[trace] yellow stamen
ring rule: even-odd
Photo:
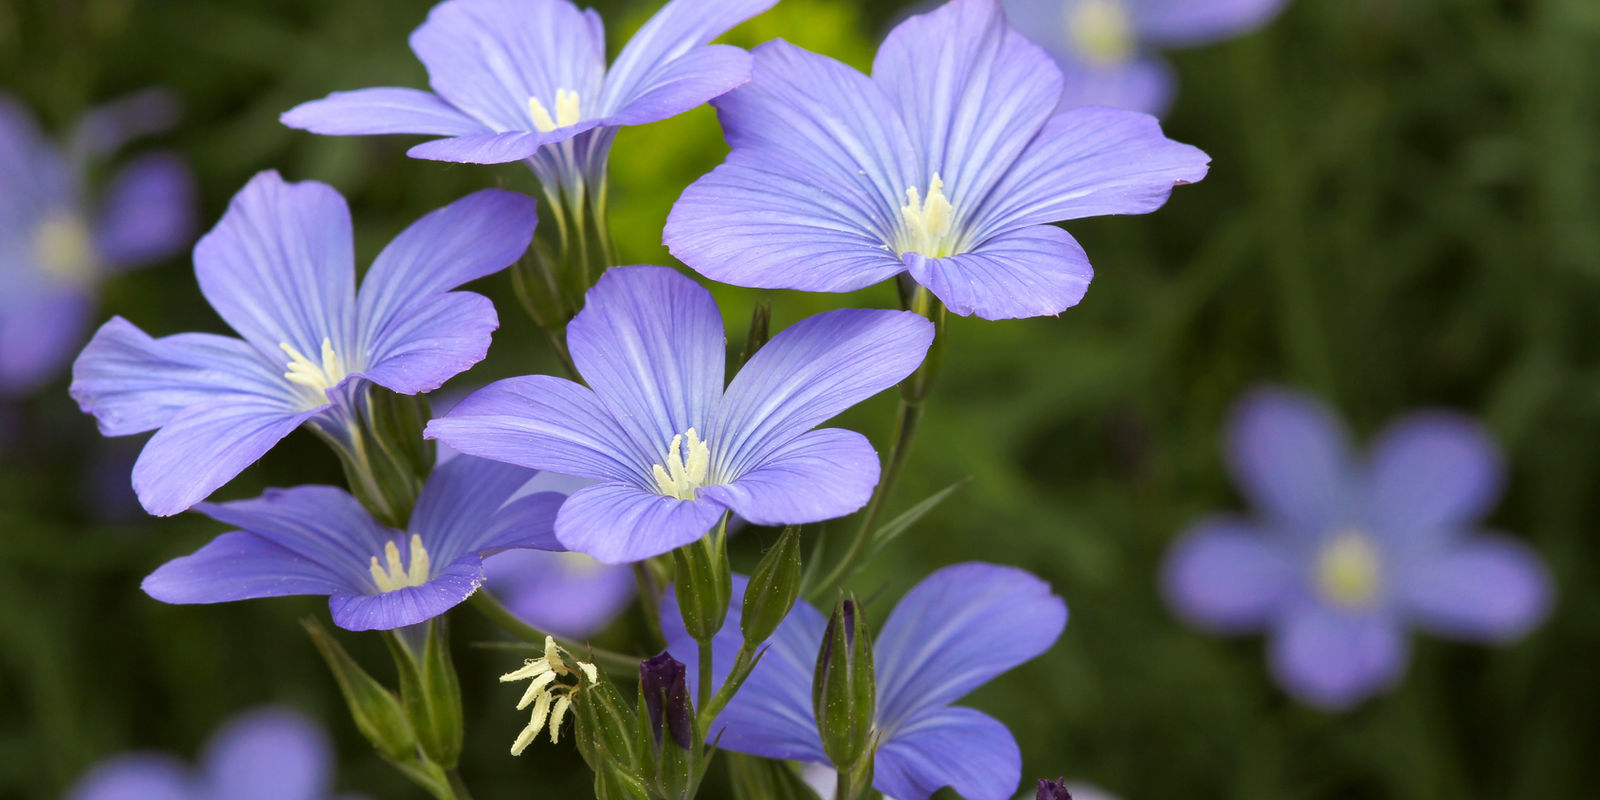
[[[696,429],[691,427],[685,434],[674,435],[664,464],[653,465],[652,473],[662,494],[684,500],[693,500],[697,489],[707,484],[710,459],[709,446],[700,439]]]
[[[513,756],[520,755],[549,723],[551,743],[558,742],[560,727],[575,698],[584,686],[598,683],[599,675],[595,665],[577,660],[557,645],[553,637],[547,636],[543,657],[527,660],[522,668],[500,676],[502,683],[532,678],[533,682],[523,695],[517,706],[520,711],[532,702],[533,708],[529,722],[514,740],[511,750]]]
[[[1323,544],[1317,556],[1315,567],[1316,584],[1326,599],[1344,608],[1357,609],[1369,607],[1378,598],[1382,575],[1381,555],[1369,535],[1357,529],[1348,529],[1336,533]]]
[[[578,92],[566,89],[558,89],[555,98],[555,113],[553,117],[548,108],[536,97],[530,97],[528,102],[529,114],[537,131],[547,132],[577,124],[581,119]]]
[[[1068,36],[1078,54],[1085,60],[1096,66],[1109,67],[1125,63],[1136,54],[1137,43],[1132,21],[1123,0],[1079,0],[1068,3],[1064,22]]]
[[[906,190],[908,203],[900,208],[905,229],[899,249],[900,254],[915,252],[930,258],[942,258],[954,254],[955,245],[950,236],[954,219],[954,209],[943,191],[944,183],[939,173],[934,173],[929,184],[927,199],[923,200],[917,188],[911,187]]]
[[[59,212],[44,219],[34,231],[34,248],[39,267],[48,275],[64,283],[83,286],[91,283],[95,273],[96,262],[91,235],[87,226],[79,216],[70,212]]]
[[[377,556],[370,559],[369,570],[379,591],[385,593],[403,588],[424,585],[431,575],[430,559],[419,535],[413,533],[409,543],[409,567],[402,565],[399,547],[392,541],[386,542],[384,550],[385,564],[381,565]]]
[[[280,347],[291,359],[284,374],[285,378],[291,382],[320,392],[324,392],[336,386],[347,374],[343,365],[334,350],[330,338],[326,337],[322,340],[320,354],[320,365],[312,360],[288,343],[280,343]]]

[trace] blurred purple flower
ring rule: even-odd
[[[1045,582],[1022,570],[989,564],[969,563],[946,567],[925,578],[902,599],[878,631],[874,648],[877,708],[875,726],[880,735],[873,786],[886,795],[903,800],[925,800],[944,785],[970,800],[1009,800],[1021,778],[1020,751],[1006,726],[984,713],[951,704],[998,675],[1043,653],[1058,639],[1067,620],[1067,608]],[[827,764],[813,714],[811,683],[827,620],[817,609],[800,601],[769,641],[765,654],[735,697],[707,731],[707,741],[718,740],[723,749],[771,758]],[[745,582],[737,577],[728,625],[713,639],[713,672],[719,684],[726,678],[743,640],[737,623]],[[669,653],[686,664],[698,664],[698,646],[682,627],[675,601],[669,592],[661,613]],[[700,677],[691,669],[691,696]]]
[[[600,481],[573,493],[558,514],[555,532],[565,547],[611,564],[639,561],[697,540],[729,509],[756,525],[800,524],[844,516],[865,505],[878,478],[878,458],[866,437],[848,430],[812,428],[901,380],[921,363],[933,338],[933,324],[912,312],[844,309],[809,317],[776,335],[724,386],[725,342],[722,316],[710,292],[676,270],[648,265],[610,268],[587,294],[586,306],[566,328],[572,358],[588,386],[549,376],[528,376],[499,381],[473,394],[427,426],[426,434],[469,454]]]
[[[1099,215],[1149,213],[1164,204],[1174,186],[1203,179],[1209,159],[1201,150],[1166,139],[1154,117],[1122,110],[1095,108],[1056,112],[1062,76],[1049,57],[1008,26],[996,0],[954,0],[929,13],[912,17],[893,29],[878,52],[870,78],[838,62],[777,40],[755,49],[752,82],[714,101],[732,151],[724,163],[685,190],[669,216],[664,239],[674,255],[708,278],[740,286],[834,292],[853,291],[907,272],[955,313],[993,319],[1055,315],[1080,301],[1093,274],[1084,251],[1067,232],[1048,223]]]
[[[389,87],[337,92],[284,113],[283,124],[321,134],[344,135],[412,133],[447,137],[412,147],[410,156],[438,161],[490,164],[526,160],[548,188],[601,178],[612,138],[619,127],[647,123],[678,115],[749,80],[749,54],[732,46],[707,44],[730,28],[770,7],[776,0],[671,0],[635,34],[608,69],[602,20],[594,10],[583,11],[567,0],[448,0],[436,6],[410,39],[412,49],[427,69],[433,92]]]
[[[103,325],[75,363],[72,395],[108,437],[156,430],[133,469],[133,486],[150,514],[173,515],[206,498],[307,420],[336,441],[348,439],[353,416],[372,382],[403,395],[430,391],[483,358],[499,319],[487,297],[450,289],[508,266],[528,247],[536,220],[531,198],[497,190],[482,190],[425,216],[401,233],[378,255],[357,293],[350,218],[344,199],[332,188],[316,182],[287,183],[272,171],[260,173],[235,196],[222,220],[195,247],[195,267],[202,294],[242,339],[193,332],[155,340],[120,316]]]
[[[45,138],[18,101],[0,92],[0,396],[25,394],[56,375],[83,341],[90,322],[97,285],[107,276],[172,256],[191,240],[195,218],[194,184],[187,168],[174,154],[159,152],[138,156],[112,175],[97,203],[86,196],[86,174],[89,157],[105,157],[130,138],[164,128],[174,115],[171,95],[153,90],[130,96],[86,115],[66,152]]]
[[[1511,537],[1477,534],[1477,522],[1499,495],[1503,467],[1493,442],[1473,420],[1444,411],[1405,416],[1382,433],[1365,459],[1351,454],[1344,429],[1325,406],[1298,392],[1269,389],[1246,395],[1231,421],[1227,451],[1236,481],[1262,514],[1256,521],[1223,516],[1196,523],[1171,550],[1163,579],[1172,608],[1196,625],[1227,633],[1268,629],[1272,670],[1288,692],[1327,709],[1347,707],[1397,682],[1408,660],[1407,625],[1466,640],[1501,642],[1521,636],[1543,619],[1551,601],[1551,584],[1540,558]]]
[[[1016,29],[1049,52],[1065,75],[1061,105],[1066,108],[1094,105],[1129,109],[1159,115],[1169,108],[1176,84],[1169,67],[1152,50],[1196,46],[1250,32],[1273,19],[1289,0],[1003,0],[1006,12]]]
[[[333,751],[324,732],[299,713],[267,707],[235,716],[212,736],[196,770],[168,754],[148,752],[132,753],[109,759],[89,771],[66,794],[67,800],[324,800],[330,796],[334,765]]]
[[[447,611],[470,596],[485,580],[483,557],[510,548],[561,549],[552,532],[555,513],[564,498],[558,493],[524,491],[536,473],[516,466],[459,455],[438,465],[424,485],[406,532],[390,529],[377,522],[344,490],[322,485],[269,491],[258,499],[197,506],[202,513],[242,530],[222,534],[194,554],[169,561],[145,579],[141,587],[155,599],[170,603],[210,603],[293,595],[328,595],[333,622],[349,630],[389,630],[423,622]]]
[[[581,639],[599,632],[628,607],[635,593],[635,581],[630,567],[604,565],[585,554],[515,549],[486,560],[487,587],[512,612],[535,627],[562,636]]]

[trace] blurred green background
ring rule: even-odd
[[[946,364],[895,509],[969,475],[972,480],[855,583],[892,599],[937,566],[973,558],[1023,566],[1050,580],[1072,607],[1071,623],[1054,651],[982,689],[969,701],[1008,723],[1024,749],[1026,775],[1089,779],[1126,798],[1566,798],[1592,796],[1600,782],[1600,587],[1600,494],[1600,4],[1590,0],[1300,0],[1264,32],[1174,57],[1183,83],[1166,130],[1214,156],[1212,174],[1154,215],[1072,223],[1098,271],[1085,303],[1056,319],[951,323]],[[1551,564],[1560,594],[1554,616],[1528,641],[1499,650],[1420,640],[1400,689],[1340,716],[1306,710],[1269,682],[1259,639],[1215,640],[1182,627],[1160,603],[1154,575],[1165,546],[1197,514],[1243,505],[1221,471],[1218,434],[1232,398],[1262,380],[1305,387],[1334,401],[1363,436],[1411,407],[1441,404],[1480,415],[1506,449],[1513,474],[1491,525],[1526,537]],[[263,702],[290,704],[325,722],[339,744],[341,788],[379,798],[419,798],[358,737],[295,617],[326,612],[320,599],[169,608],[139,593],[138,580],[165,559],[191,551],[222,528],[198,515],[145,519],[125,485],[137,441],[103,441],[65,395],[66,379],[4,411],[0,444],[0,797],[55,797],[93,761],[132,747],[171,749],[191,759],[207,733],[234,711]],[[430,0],[6,0],[0,7],[0,82],[60,131],[88,105],[149,84],[175,86],[188,101],[184,124],[162,140],[188,157],[201,179],[204,229],[214,223],[232,193],[261,168],[334,184],[352,201],[362,261],[419,214],[496,180],[533,192],[526,172],[407,160],[410,137],[323,138],[281,127],[279,112],[338,88],[426,84],[405,37],[426,15]],[[726,152],[712,113],[704,109],[619,135],[612,163],[613,227],[626,262],[669,263],[659,232],[676,194]],[[479,799],[587,796],[575,750],[540,746],[515,761],[504,750],[525,720],[496,678],[513,655],[461,647],[469,721],[466,773]],[[863,67],[899,8],[876,0],[788,0],[727,38],[746,47],[777,36]],[[221,328],[182,260],[108,284],[102,307],[159,334]],[[503,322],[489,360],[455,384],[556,369],[501,275],[474,287],[495,297]],[[338,465],[301,432],[220,494],[248,497],[264,486],[339,481]],[[753,302],[770,295],[780,324],[838,305],[892,306],[887,284],[849,297],[717,289],[736,341]],[[840,420],[884,443],[893,402],[885,395]],[[602,2],[614,49],[655,4]],[[343,638],[380,675],[387,657],[375,639]],[[495,637],[477,618],[458,613],[457,644]],[[736,564],[748,565],[773,533],[762,530],[737,541]],[[607,642],[625,647],[640,623],[627,618]]]

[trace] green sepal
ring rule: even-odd
[[[753,310],[745,344],[739,358],[735,371],[749,361],[770,338],[771,307],[771,300],[755,304]]]
[[[793,525],[785,528],[777,543],[766,553],[751,574],[744,597],[740,623],[744,639],[747,643],[758,644],[770,638],[793,607],[799,594],[802,575],[799,529]]]
[[[316,620],[306,617],[301,623],[333,674],[344,698],[356,727],[382,756],[398,765],[417,761],[418,747],[416,736],[399,699],[386,687],[370,676]]]
[[[603,675],[597,683],[584,683],[575,696],[572,709],[575,720],[575,740],[580,753],[591,770],[599,774],[606,771],[613,771],[640,785],[645,785],[643,751],[637,738],[638,720],[633,708]]]
[[[726,620],[732,591],[732,575],[726,552],[725,537],[726,514],[716,529],[698,541],[673,551],[675,593],[686,632],[698,642],[709,642],[722,627]]]
[[[813,685],[813,709],[824,751],[839,770],[848,770],[857,765],[867,750],[873,727],[875,707],[875,682],[871,636],[859,605],[853,597],[847,601],[841,593],[828,623],[818,655]]]
[[[402,704],[422,750],[429,759],[446,769],[454,769],[459,760],[463,741],[463,722],[459,681],[449,654],[447,637],[442,620],[429,621],[423,637],[422,652],[418,653],[396,631],[385,637],[390,647],[400,678]]]

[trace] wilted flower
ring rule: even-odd
[[[1067,607],[1042,580],[1020,569],[971,562],[943,568],[924,579],[903,598],[877,632],[875,643],[877,748],[873,786],[886,795],[904,800],[925,800],[943,785],[972,800],[1009,800],[1021,779],[1020,753],[1013,737],[1001,722],[973,709],[951,705],[980,685],[1046,651],[1060,635],[1067,620]],[[764,656],[706,734],[721,748],[776,759],[828,764],[813,716],[812,676],[828,621],[816,608],[799,602],[769,642]],[[669,594],[661,613],[670,653],[686,663],[697,663],[698,647],[677,622],[675,603]],[[734,612],[727,627],[713,639],[713,669],[719,685],[733,664],[742,641]],[[738,579],[733,604],[736,609],[746,586]],[[691,690],[698,685],[699,675],[690,673]]]
[[[241,530],[223,534],[193,554],[170,561],[146,578],[141,586],[155,599],[170,603],[210,603],[290,595],[328,595],[333,622],[349,630],[392,629],[427,621],[468,598],[484,581],[483,557],[508,548],[560,549],[551,526],[563,496],[555,493],[521,494],[535,473],[516,466],[459,455],[436,467],[423,488],[406,532],[380,525],[347,491],[330,486],[306,486],[269,491],[261,498],[220,504],[202,503],[197,510]]]
[[[846,309],[809,317],[777,335],[751,359],[729,385],[724,386],[725,347],[722,317],[709,291],[668,267],[633,266],[609,269],[587,295],[587,304],[566,329],[572,358],[588,386],[545,375],[501,380],[471,395],[427,427],[427,434],[469,454],[600,481],[573,493],[557,515],[556,534],[564,546],[611,564],[643,560],[697,540],[728,510],[762,525],[810,523],[849,514],[867,503],[878,476],[878,458],[866,438],[849,430],[812,428],[904,378],[920,364],[933,337],[933,324],[910,312]]]
[[[1271,667],[1286,690],[1316,705],[1339,709],[1397,682],[1408,660],[1407,625],[1444,635],[1478,641],[1503,641],[1522,635],[1542,619],[1550,603],[1549,579],[1537,555],[1509,537],[1478,534],[1477,520],[1490,508],[1500,489],[1502,470],[1496,447],[1473,420],[1443,412],[1425,412],[1402,418],[1381,434],[1365,459],[1350,454],[1344,430],[1328,410],[1307,396],[1283,390],[1260,390],[1243,399],[1229,428],[1227,453],[1237,481],[1261,512],[1260,519],[1214,518],[1197,523],[1172,549],[1165,571],[1165,588],[1174,610],[1198,625],[1224,632],[1269,630]]]
[[[67,800],[281,800],[324,800],[330,796],[334,758],[327,737],[318,727],[298,713],[276,709],[261,709],[237,716],[213,735],[201,758],[200,769],[194,770],[169,755],[157,753],[134,753],[116,757],[95,767],[66,793]]]
[[[193,181],[186,166],[170,152],[141,155],[113,174],[98,201],[85,195],[88,162],[107,156],[129,138],[165,128],[174,117],[173,99],[164,92],[143,92],[86,114],[65,150],[45,138],[20,103],[0,92],[0,395],[25,393],[54,376],[82,343],[91,320],[95,290],[105,277],[175,255],[191,239],[195,217]]]
[[[483,358],[498,319],[488,298],[451,288],[511,265],[528,247],[536,221],[532,199],[496,189],[480,191],[429,214],[405,230],[378,255],[357,293],[350,218],[344,199],[328,185],[312,182],[290,184],[271,171],[259,174],[235,196],[222,220],[195,247],[195,269],[203,295],[242,339],[193,332],[155,340],[120,316],[103,325],[75,363],[72,395],[108,437],[156,430],[133,469],[133,484],[144,507],[153,514],[170,515],[185,510],[233,478],[307,420],[334,439],[350,439],[353,413],[371,382],[404,395],[430,391]]]
[[[1152,50],[1196,46],[1246,33],[1268,23],[1289,0],[1003,0],[1005,11],[1015,28],[1050,53],[1064,74],[1062,107],[1101,105],[1159,114],[1169,106],[1175,85],[1170,68]]]
[[[732,151],[725,162],[686,190],[670,214],[664,237],[673,254],[707,277],[733,285],[838,292],[860,289],[906,272],[955,313],[997,319],[1056,314],[1080,301],[1093,274],[1084,251],[1068,233],[1047,223],[1099,215],[1146,213],[1161,207],[1175,185],[1199,181],[1207,172],[1208,157],[1200,150],[1166,139],[1154,117],[1105,107],[1056,112],[1062,75],[1048,56],[1008,26],[996,0],[953,0],[935,11],[908,19],[891,32],[878,52],[870,78],[838,62],[777,40],[755,49],[752,82],[714,101]]]
[[[530,684],[517,704],[517,710],[525,710],[530,703],[534,706],[530,721],[514,742],[510,751],[513,756],[520,755],[548,724],[551,743],[557,743],[564,718],[585,686],[598,683],[598,673],[595,665],[577,660],[573,655],[557,645],[553,637],[547,636],[542,657],[527,660],[522,668],[499,677],[502,683],[529,680]]]

